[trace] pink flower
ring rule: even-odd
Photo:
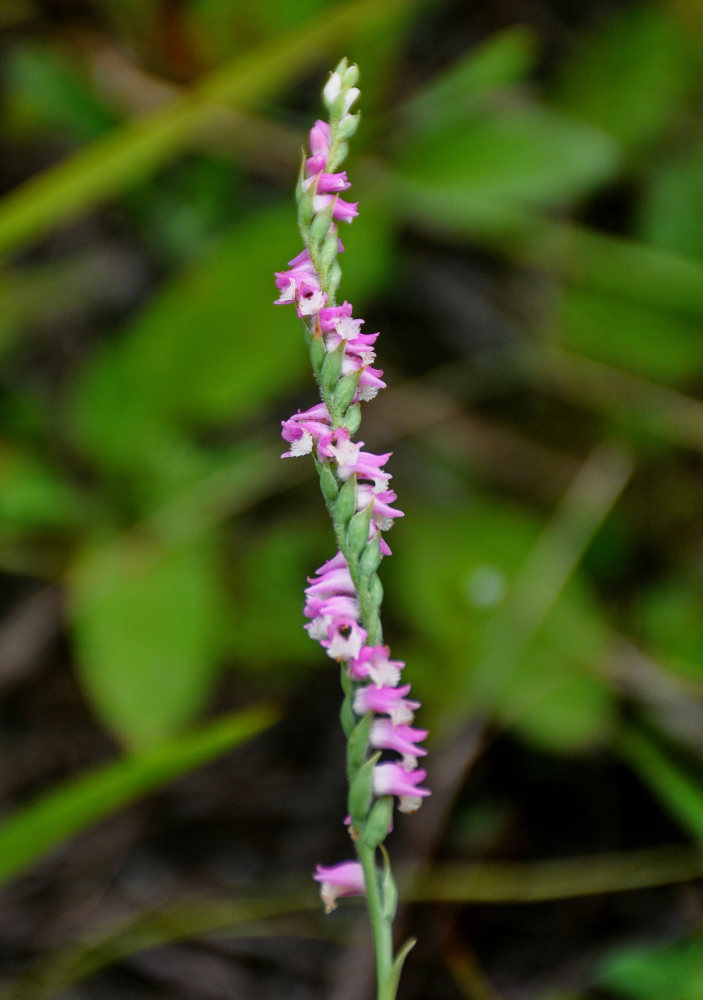
[[[349,431],[345,428],[338,428],[320,439],[318,447],[318,453],[320,457],[334,459],[337,465],[339,477],[345,481],[355,474],[363,479],[371,479],[375,486],[386,484],[391,477],[389,473],[382,471],[382,467],[388,460],[392,453],[377,455],[360,451],[365,442],[351,442]]]
[[[333,557],[332,557],[324,563],[316,571],[316,575],[321,575],[336,569],[347,568],[348,565],[345,557],[339,549]]]
[[[419,702],[408,700],[405,696],[410,692],[410,684],[399,687],[367,685],[358,689],[354,695],[353,710],[358,716],[371,712],[388,715],[395,725],[412,723],[415,710],[420,707]]]
[[[304,609],[304,614],[312,620],[309,626],[304,626],[312,637],[319,639],[326,638],[329,626],[333,624],[334,620],[340,618],[358,621],[360,614],[359,604],[355,595],[348,595],[337,594],[325,597],[312,597],[307,600]],[[310,630],[313,625],[314,637]]]
[[[309,251],[305,249],[288,263],[291,270],[275,273],[275,283],[281,294],[274,304],[288,304],[296,301],[300,316],[313,314],[323,308],[327,300],[327,294],[321,289],[319,277],[310,257]]]
[[[356,861],[346,861],[333,866],[326,867],[318,864],[313,878],[321,884],[320,895],[327,915],[337,908],[336,900],[341,897],[366,894],[365,881],[361,864]]]
[[[380,551],[383,556],[388,556],[392,555],[392,551],[381,534],[377,524],[373,520],[370,522],[369,541],[376,537],[376,535],[380,535],[379,542],[379,547]]]
[[[295,301],[300,294],[312,294],[320,291],[318,278],[300,270],[290,270],[288,271],[275,273],[275,283],[281,294],[274,304],[289,304]]]
[[[354,399],[355,402],[366,402],[375,398],[380,390],[386,388],[386,384],[381,377],[384,371],[367,366],[362,373]],[[344,372],[344,363],[343,365],[343,374]]]
[[[341,199],[338,195],[332,194],[316,194],[313,198],[313,213],[320,214],[334,201],[334,205],[332,217],[339,221],[351,222],[352,219],[358,216],[358,203],[351,203]]]
[[[300,456],[311,452],[314,444],[322,437],[329,434],[331,422],[330,416],[324,403],[319,403],[305,411],[299,411],[286,421],[282,421],[282,438],[291,445],[291,449],[280,457],[284,458]]]
[[[377,749],[386,749],[393,750],[414,761],[417,757],[426,755],[427,751],[423,748],[416,745],[427,737],[428,731],[401,724],[396,726],[389,718],[376,718],[372,724],[369,738],[371,746]]]
[[[339,662],[345,662],[358,656],[361,649],[367,637],[367,632],[359,625],[357,621],[350,618],[340,617],[334,619],[328,628],[327,638],[320,640],[320,644],[326,649],[327,655]]]
[[[309,585],[304,592],[310,596],[316,595],[355,594],[355,588],[347,565],[343,567],[336,567],[318,575],[316,579],[309,579]]]
[[[347,317],[351,317],[352,313],[352,305],[346,301],[342,305],[333,307],[328,307],[320,311],[319,317],[320,327],[323,333],[328,333],[333,332],[336,328],[336,324],[339,320]]]
[[[360,483],[357,488],[357,511],[363,510],[371,504],[371,517],[380,530],[385,531],[391,527],[395,518],[404,516],[404,512],[390,505],[397,499],[394,490],[378,490],[374,487],[365,483]]]
[[[402,661],[389,660],[390,647],[382,645],[372,646],[366,646],[361,650],[359,656],[350,663],[350,672],[353,680],[369,680],[378,687],[390,686],[396,688],[400,679],[401,671],[405,665]]]
[[[351,182],[349,182],[345,171],[337,173],[328,173],[321,171],[309,177],[303,182],[303,190],[307,190],[314,186],[316,194],[337,193],[344,191],[351,187]]]
[[[422,798],[432,794],[428,789],[416,787],[426,778],[426,771],[422,769],[408,771],[399,764],[395,763],[383,763],[375,766],[373,770],[373,791],[376,796],[393,795],[399,798],[398,809],[402,812],[415,812],[419,808]]]
[[[317,119],[309,134],[309,141],[311,156],[306,160],[305,171],[308,177],[325,169],[331,146],[331,132],[329,124]]]
[[[367,366],[372,365],[376,357],[373,345],[378,337],[378,333],[372,334],[358,334],[352,338],[346,339],[345,350],[345,354],[350,357],[358,358],[362,365]],[[343,338],[337,333],[331,333],[325,339],[326,347],[328,351],[333,349],[340,343]]]

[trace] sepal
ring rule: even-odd
[[[347,697],[343,699],[340,711],[340,721],[343,732],[346,738],[349,739],[353,732],[356,725],[356,716],[353,711],[350,699]]]
[[[324,394],[331,394],[340,376],[344,354],[344,343],[343,341],[332,351],[327,353],[322,363],[319,378],[320,384]]]
[[[353,137],[357,130],[360,120],[360,113],[356,113],[356,114],[344,116],[337,127],[337,133],[342,140],[347,140]]]
[[[345,412],[351,403],[357,389],[362,372],[361,369],[345,376],[340,379],[335,386],[333,398],[335,407],[340,414]]]
[[[383,796],[376,801],[372,807],[367,821],[361,830],[360,843],[373,849],[383,842],[388,834],[392,824],[393,810],[393,796]]]
[[[369,576],[377,571],[382,559],[382,555],[380,549],[380,534],[376,534],[372,540],[367,544],[360,557],[359,565],[360,571],[362,576]]]
[[[321,246],[319,256],[319,265],[320,273],[323,283],[328,270],[338,253],[338,233],[335,227],[331,227]]]
[[[360,426],[362,417],[360,404],[356,403],[349,407],[343,419],[342,424],[349,431],[351,438],[355,435]]]
[[[341,75],[342,89],[345,90],[356,85],[359,79],[359,69],[357,64],[352,64],[346,69],[342,70],[342,63],[341,61],[337,69]]]
[[[327,354],[322,336],[320,335],[316,336],[311,334],[309,341],[309,346],[311,365],[315,376],[319,379],[326,354]]]
[[[326,502],[329,507],[333,507],[339,494],[339,487],[335,475],[330,466],[327,462],[321,463],[317,462],[321,491]]]
[[[355,513],[356,499],[356,476],[352,475],[341,487],[335,504],[334,513],[334,520],[345,528]]]
[[[398,900],[398,893],[396,884],[392,874],[388,853],[381,844],[380,848],[383,858],[383,870],[380,883],[382,898],[382,911],[385,918],[391,923],[395,916]]]
[[[334,259],[330,265],[327,277],[327,285],[328,303],[334,301],[341,280],[342,274],[341,268],[337,259]]]
[[[346,160],[348,153],[348,143],[342,138],[337,144],[336,148],[333,154],[331,154],[328,160],[326,170],[331,173],[335,172],[340,165]]]
[[[375,572],[368,582],[368,593],[371,604],[376,608],[381,606],[383,599],[383,586],[381,580]]]
[[[366,758],[370,730],[373,719],[373,713],[369,712],[364,715],[355,725],[347,737],[347,769],[349,782],[353,781],[354,777],[363,764]]]
[[[309,236],[311,253],[317,258],[333,223],[333,214],[335,203],[334,199],[324,209],[314,217],[310,226]],[[317,270],[322,270],[319,266]]]
[[[375,754],[364,763],[357,771],[350,784],[348,806],[353,826],[361,827],[366,819],[372,799],[373,769],[381,755],[380,752]]]
[[[310,227],[313,220],[313,190],[304,190],[305,170],[305,161],[306,159],[305,150],[301,150],[301,163],[295,193],[295,197],[298,209],[298,225],[305,245],[307,246],[309,241]]]
[[[347,544],[350,555],[358,559],[361,555],[367,542],[368,536],[371,510],[370,506],[354,514],[349,523],[347,534]]]

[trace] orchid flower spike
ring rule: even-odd
[[[341,198],[351,186],[346,170],[340,170],[360,116],[351,110],[360,96],[358,68],[343,59],[329,76],[322,93],[329,120],[316,120],[309,133],[309,154],[304,157],[297,189],[298,219],[304,247],[275,278],[278,305],[293,304],[302,322],[320,400],[282,422],[282,436],[287,446],[283,459],[311,455],[319,474],[321,489],[332,519],[338,550],[308,581],[304,611],[307,632],[341,668],[344,696],[341,717],[348,743],[347,758],[349,788],[347,821],[358,859],[327,867],[318,865],[315,874],[327,914],[336,908],[338,897],[365,894],[372,927],[378,974],[378,995],[393,1000],[400,970],[394,967],[391,926],[397,896],[383,842],[393,826],[393,807],[404,813],[414,813],[431,791],[422,785],[427,773],[416,765],[427,752],[421,745],[428,732],[411,726],[420,704],[409,697],[410,683],[399,684],[405,664],[393,658],[383,639],[380,613],[383,590],[377,570],[390,549],[383,536],[403,514],[389,485],[391,475],[385,467],[392,454],[363,451],[364,443],[354,439],[361,421],[361,406],[387,387],[381,370],[374,367],[377,333],[361,333],[364,323],[347,300],[338,305],[336,297],[341,278],[339,222],[351,223],[358,215],[358,204]],[[383,866],[378,866],[378,850],[382,850]]]

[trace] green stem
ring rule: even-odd
[[[392,976],[393,958],[392,926],[390,920],[384,915],[378,873],[375,858],[375,849],[357,844],[357,854],[363,870],[366,884],[366,897],[373,937],[377,980],[377,1000],[395,1000],[396,994]]]

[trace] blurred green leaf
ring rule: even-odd
[[[691,769],[680,759],[665,751],[659,743],[642,729],[631,726],[622,731],[617,744],[617,748],[633,769],[648,785],[672,816],[698,840],[703,842],[703,783],[691,773]]]
[[[639,233],[645,239],[668,250],[688,255],[699,260],[703,260],[703,144],[699,141],[694,146],[676,154],[663,163],[657,165],[647,174],[639,214]]]
[[[241,208],[238,186],[241,174],[232,163],[200,155],[183,158],[155,183],[139,185],[130,192],[126,202],[143,239],[155,250],[160,260],[178,264],[196,257],[222,233],[226,220],[235,218]]]
[[[257,706],[219,719],[199,729],[130,757],[111,762],[56,789],[5,819],[0,829],[0,883],[15,877],[49,851],[84,829],[158,787],[200,766],[257,735],[276,721],[276,713],[267,706]],[[168,683],[155,695],[157,699],[168,694]]]
[[[5,126],[11,130],[54,130],[78,140],[91,139],[117,124],[118,118],[97,97],[91,80],[64,54],[48,46],[25,44],[13,48],[8,54],[4,70],[7,90],[6,101]]]
[[[441,74],[433,79],[401,106],[398,113],[403,124],[415,140],[424,130],[435,134],[459,127],[465,129],[467,115],[475,111],[478,103],[499,90],[524,79],[535,60],[536,39],[528,27],[514,26],[494,35],[486,41],[472,48]]]
[[[565,348],[665,383],[674,384],[703,372],[703,332],[699,324],[615,295],[571,287],[564,293],[559,307],[560,342]]]
[[[84,526],[87,513],[87,505],[77,489],[70,484],[66,475],[43,460],[18,449],[0,445],[0,523],[3,536],[21,534],[34,531],[45,532],[60,528]]]
[[[467,115],[460,128],[427,133],[415,141],[411,139],[402,149],[395,168],[401,181],[440,189],[447,200],[464,195],[493,204],[557,205],[585,193],[614,174],[619,156],[617,145],[602,132],[539,105],[525,102],[509,108],[494,109],[491,113],[475,113]]]
[[[642,1000],[700,1000],[703,995],[703,938],[698,937],[677,941],[663,946],[650,943],[618,949],[600,960],[595,977],[597,984],[623,996]]]
[[[500,718],[534,745],[553,752],[574,752],[605,743],[612,734],[616,719],[615,704],[611,692],[594,670],[605,655],[606,649],[603,625],[593,608],[564,600],[557,607],[541,638],[537,638],[525,651],[510,680],[508,689],[500,707]],[[580,639],[585,640],[585,649],[580,644]]]
[[[539,529],[527,512],[474,494],[470,506],[456,512],[446,509],[425,516],[415,509],[403,524],[404,544],[397,548],[393,559],[382,570],[390,600],[399,600],[407,622],[422,637],[418,648],[413,651],[414,687],[425,703],[422,711],[439,720],[449,712],[453,717],[479,707],[471,679],[478,663],[483,659],[493,638],[495,613],[504,607],[511,585],[539,537]],[[612,698],[592,670],[606,650],[606,634],[597,609],[583,587],[572,581],[559,599],[536,637],[519,655],[496,693],[496,706],[504,723],[516,726],[523,737],[550,749],[573,750],[603,739],[612,724]],[[442,661],[442,686],[436,687],[436,663]]]
[[[361,215],[355,225],[344,230],[341,234],[346,253],[339,259],[344,273],[339,295],[353,303],[358,313],[364,309],[366,301],[372,296],[387,287],[398,261],[394,219],[385,202],[370,188],[366,193],[364,178],[360,177],[358,192],[362,202]]]
[[[652,307],[698,318],[703,317],[703,266],[695,259],[635,240],[549,219],[516,203],[481,196],[480,192],[468,189],[445,189],[441,183],[411,182],[393,174],[382,178],[384,194],[400,217],[445,238],[464,240],[470,245],[483,244],[523,266],[547,268],[574,284],[625,297]]]
[[[299,252],[293,211],[286,205],[257,213],[224,237],[187,270],[170,281],[135,320],[119,342],[108,345],[90,365],[76,387],[71,416],[75,436],[101,465],[128,467],[140,452],[149,454],[176,421],[189,420],[197,424],[236,419],[261,407],[308,366],[300,325],[293,311],[271,305],[276,294],[272,272],[285,268],[287,259]]]
[[[649,140],[669,124],[695,79],[695,67],[691,56],[697,42],[692,43],[683,18],[679,19],[673,5],[661,3],[637,3],[629,5],[608,18],[594,36],[583,40],[581,52],[569,53],[557,91],[558,101],[567,111],[600,127],[630,147]]]
[[[667,665],[679,673],[699,680],[703,679],[703,598],[701,591],[700,581],[695,574],[671,574],[645,591],[638,608],[642,631],[650,645]]]
[[[231,647],[241,671],[272,670],[288,683],[298,680],[300,675],[294,667],[298,664],[309,668],[321,663],[318,648],[311,642],[303,628],[305,620],[302,614],[305,580],[321,561],[319,554],[324,548],[327,532],[322,501],[317,515],[308,522],[300,517],[294,527],[291,521],[269,525],[265,532],[249,531],[241,538],[236,551],[236,577],[230,582],[234,598],[229,622]]]
[[[543,392],[561,397],[569,402],[603,414],[609,423],[617,426],[619,437],[625,431],[641,447],[650,438],[697,451],[703,450],[703,404],[695,398],[584,357],[541,344],[521,350],[516,360],[530,383],[539,386]]]
[[[80,676],[94,707],[107,726],[127,745],[142,746],[158,742],[180,730],[204,706],[215,670],[217,585],[213,548],[203,540],[171,549],[135,535],[117,540],[81,557],[72,575],[73,630]]]
[[[251,0],[239,0],[235,5],[229,0],[190,0],[186,14],[188,26],[199,52],[204,52],[209,62],[216,62],[248,47],[294,29],[302,23],[310,22],[330,7],[329,0],[298,0],[293,4],[288,0],[269,0],[264,4]]]
[[[82,149],[65,161],[24,183],[0,201],[0,253],[15,248],[50,228],[141,180],[182,149],[197,127],[216,121],[220,107],[232,102],[242,109],[250,108],[310,67],[311,52],[322,53],[344,40],[346,46],[356,33],[383,29],[384,22],[412,4],[414,0],[386,0],[382,6],[375,0],[353,0],[265,43],[232,62],[214,71],[190,90],[154,112],[133,119]]]
[[[115,302],[115,269],[123,260],[108,250],[93,249],[49,260],[6,269],[0,272],[0,295],[2,299],[2,313],[0,317],[0,357],[20,344],[23,348],[28,340],[37,340],[57,323],[70,323],[74,316],[83,316],[96,307]]]

